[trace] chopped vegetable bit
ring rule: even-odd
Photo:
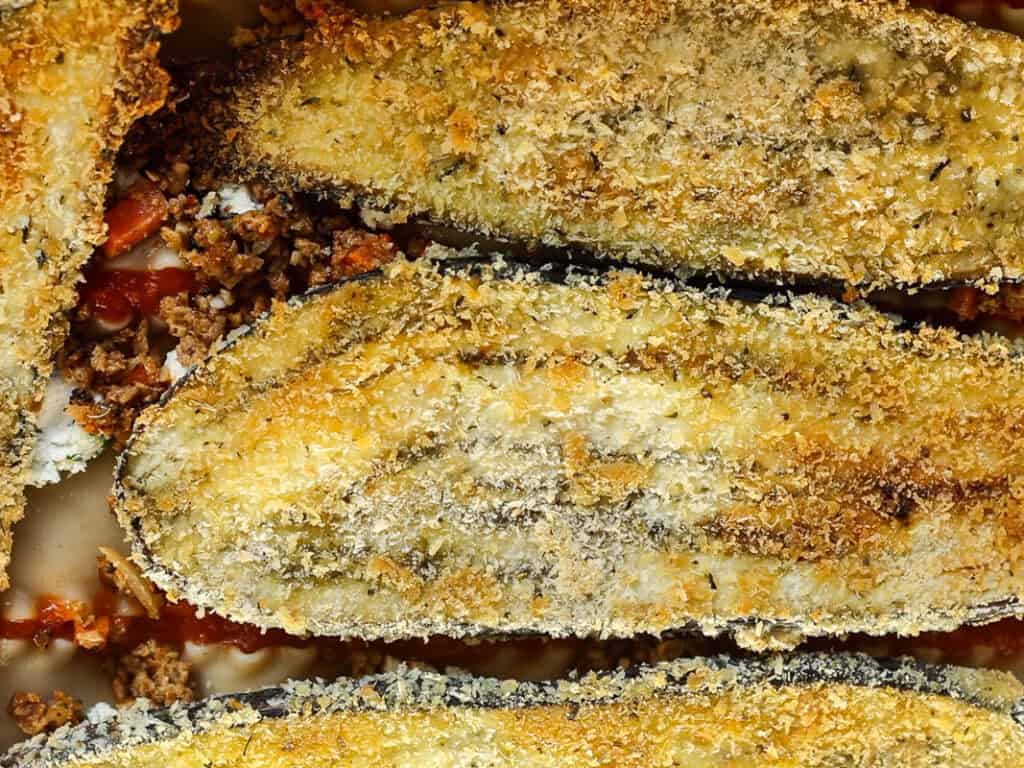
[[[125,253],[157,231],[169,215],[168,200],[157,186],[145,179],[141,179],[129,191],[125,197],[115,203],[106,213],[105,219],[108,229],[108,238],[102,247],[104,255],[108,258],[114,258]]]

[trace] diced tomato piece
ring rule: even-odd
[[[112,285],[104,281],[98,281],[94,283],[90,280],[83,289],[81,297],[82,302],[88,305],[93,315],[114,325],[119,325],[128,321],[133,317],[134,311],[130,302]]]
[[[114,258],[125,253],[148,237],[156,232],[167,218],[169,211],[167,199],[159,188],[150,181],[143,179],[135,184],[122,199],[116,202],[106,213],[105,219],[108,229],[108,238],[102,247],[104,255],[108,258]]]
[[[178,268],[143,271],[123,270],[106,271],[94,268],[87,272],[86,283],[81,292],[81,300],[91,308],[93,315],[112,323],[122,322],[136,314],[153,315],[158,311],[160,302],[163,298],[185,292],[193,292],[197,286],[195,275],[191,270]]]
[[[948,304],[950,310],[954,312],[960,319],[968,321],[973,320],[977,317],[981,298],[981,294],[979,290],[971,287],[960,287],[955,289],[951,292]]]

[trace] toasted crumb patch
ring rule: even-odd
[[[442,262],[394,262],[383,273],[274,309],[270,316],[182,381],[173,396],[143,416],[119,465],[115,507],[124,529],[133,533],[133,557],[158,587],[234,620],[299,633],[390,639],[419,635],[518,633],[617,637],[687,628],[714,634],[729,629],[746,645],[792,647],[802,634],[920,632],[1021,612],[1024,364],[1020,348],[996,337],[966,337],[945,328],[902,329],[877,311],[805,296],[749,302],[620,273],[560,280],[515,268],[462,271],[452,251],[434,247],[427,255]]]
[[[8,713],[25,735],[33,736],[44,732],[49,733],[64,725],[75,725],[83,720],[84,713],[81,701],[58,689],[49,701],[44,701],[39,695],[29,692],[15,692],[8,705]]]
[[[67,768],[92,765],[126,768],[211,762],[291,768],[331,765],[484,765],[496,768],[589,768],[596,765],[646,768],[653,765],[789,767],[867,765],[883,768],[968,765],[974,768],[1008,768],[1024,762],[1024,730],[1013,716],[1023,690],[1010,675],[895,662],[885,667],[862,657],[812,655],[755,660],[695,659],[547,684],[468,677],[448,677],[401,667],[388,674],[330,684],[299,681],[277,688],[210,699],[193,706],[159,710],[136,707],[71,731],[21,744],[0,760],[0,766]]]

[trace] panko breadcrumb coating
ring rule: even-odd
[[[950,282],[987,283],[1024,278],[1020,197],[1024,187],[1024,148],[1019,135],[1024,113],[1024,41],[894,0],[573,0],[545,3],[519,1],[451,4],[394,17],[364,17],[331,3],[307,39],[260,52],[265,61],[240,84],[214,139],[234,172],[389,209],[393,220],[420,215],[490,236],[588,249],[681,272],[701,271],[835,280],[874,286]]]
[[[881,664],[865,657],[808,655],[740,661],[721,658],[684,660],[625,672],[585,676],[578,680],[539,684],[471,677],[450,677],[404,668],[378,676],[326,684],[306,681],[159,711],[143,705],[21,744],[0,759],[2,768],[132,768],[199,765],[301,767],[363,765],[468,766],[558,768],[688,766],[780,768],[792,766],[875,766],[879,768],[924,768],[938,765],[1007,768],[1024,763],[1024,730],[1018,720],[1022,685],[1008,674],[922,666],[906,661]]]
[[[176,26],[175,0],[40,0],[0,14],[0,445],[0,592],[8,585],[6,570],[11,544],[11,526],[22,514],[24,485],[34,438],[34,416],[52,367],[51,360],[66,332],[65,312],[75,303],[79,270],[104,237],[103,209],[106,186],[111,179],[114,158],[126,130],[138,117],[152,112],[164,102],[168,78],[156,62],[159,35]]]
[[[1021,613],[1024,356],[1004,338],[963,336],[949,329],[902,329],[876,310],[806,296],[748,302],[621,273],[557,282],[549,272],[470,272],[403,260],[372,276],[284,305],[178,384],[172,395],[142,415],[119,465],[115,507],[141,569],[172,597],[260,627],[367,639],[518,633],[620,637],[682,628],[734,632],[747,645],[796,643],[800,635],[913,633]],[[428,256],[449,259],[457,253],[435,246]]]

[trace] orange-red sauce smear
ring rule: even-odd
[[[215,615],[200,616],[195,608],[185,602],[165,603],[158,618],[117,615],[119,595],[111,589],[103,587],[89,605],[47,596],[39,598],[35,618],[22,620],[0,620],[0,639],[30,640],[42,648],[55,639],[75,640],[77,631],[105,633],[105,642],[100,646],[86,649],[96,653],[117,654],[129,650],[150,639],[181,649],[187,642],[199,645],[229,645],[247,654],[273,647],[315,648],[319,658],[330,661],[342,660],[358,651],[373,648],[397,658],[416,659],[442,667],[456,663],[470,666],[488,661],[494,657],[499,645],[488,643],[466,643],[442,637],[384,643],[295,636],[278,629],[262,630],[252,625],[237,623]],[[574,647],[577,641],[560,639],[525,638],[515,641],[516,649],[528,655],[556,647]]]
[[[109,236],[101,247],[99,257],[94,259],[85,271],[85,283],[80,292],[80,301],[89,308],[92,316],[115,325],[124,324],[139,316],[155,316],[162,298],[197,290],[195,274],[189,269],[174,267],[154,270],[112,269],[103,263],[125,254],[158,231],[168,221],[169,207],[167,199],[157,186],[143,177],[104,214]]]
[[[276,630],[262,631],[254,626],[236,623],[214,615],[200,617],[196,609],[186,603],[165,604],[158,618],[116,614],[118,595],[105,587],[99,591],[90,605],[47,595],[38,599],[34,618],[19,620],[0,619],[0,639],[15,639],[32,640],[41,647],[53,639],[75,640],[77,631],[94,628],[105,636],[104,647],[130,648],[150,638],[171,645],[180,646],[187,642],[202,644],[223,643],[233,645],[246,652],[253,652],[269,646],[304,646],[310,644],[309,640]]]

